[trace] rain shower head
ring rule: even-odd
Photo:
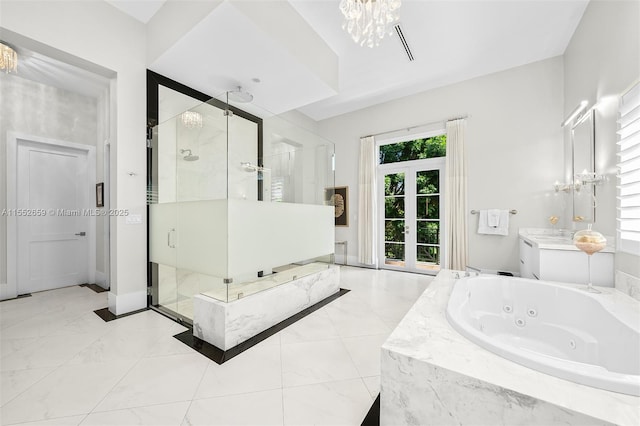
[[[199,157],[198,155],[193,155],[191,150],[189,149],[181,149],[180,152],[181,154],[185,154],[183,158],[186,161],[196,161],[200,158]]]
[[[226,92],[229,100],[240,103],[247,103],[253,101],[253,95],[248,92],[243,90],[241,86],[237,86],[236,90]]]

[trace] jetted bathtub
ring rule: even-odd
[[[476,344],[507,359],[539,371],[578,383],[607,390],[636,396],[640,396],[640,302],[612,289],[603,289],[603,294],[593,294],[582,290],[585,286],[545,282],[534,280],[501,276],[477,276],[459,279],[455,284],[448,303],[446,314],[448,321],[455,330]]]

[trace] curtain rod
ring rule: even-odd
[[[445,119],[427,123],[421,124],[399,129],[372,134],[363,137],[372,137],[379,136],[387,134],[394,133],[401,131],[410,131],[414,129],[427,126],[441,123],[444,124],[448,122],[457,120],[470,118],[470,115],[465,115],[461,116],[448,119]]]

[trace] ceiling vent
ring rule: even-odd
[[[414,61],[414,57],[409,46],[401,28],[400,24],[395,24],[394,28],[408,57],[409,61]]]

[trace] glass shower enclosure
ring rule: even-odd
[[[200,294],[225,302],[231,302],[328,268],[333,258],[334,244],[334,209],[326,203],[327,193],[334,185],[334,144],[252,104],[227,103],[227,92],[204,102],[174,89],[158,85],[158,120],[148,136],[148,182],[150,306],[187,323],[193,323],[193,295]]]

